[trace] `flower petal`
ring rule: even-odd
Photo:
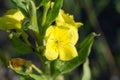
[[[54,29],[53,26],[49,26],[46,31],[45,37],[46,43],[47,41],[51,35],[51,33],[52,33]]]
[[[55,26],[51,26],[47,29],[45,39],[46,37],[46,42],[48,42],[49,38],[51,41],[51,39],[55,41],[65,42],[66,45],[66,43],[70,43],[70,42],[72,38],[72,35],[68,28]]]
[[[67,61],[72,59],[76,57],[77,56],[78,56],[76,48],[75,49],[74,45],[69,44],[67,45],[66,45],[59,49],[59,53],[60,53],[59,55],[59,59],[63,61]]]
[[[71,42],[74,46],[77,42],[79,37],[78,34],[78,29],[74,27],[71,25],[64,23],[63,24],[64,27],[68,27],[68,26],[72,28],[69,28],[69,32],[68,33],[70,41],[70,44]],[[61,26],[63,25],[59,26],[59,27],[63,27]],[[67,36],[67,38],[68,38],[68,37]]]
[[[80,22],[75,22],[73,16],[72,16],[68,14],[64,14],[66,13],[62,10],[60,10],[58,17],[56,19],[56,23],[59,27],[59,25],[63,25],[63,23],[65,23],[71,25],[76,28],[78,28],[82,26],[84,24]],[[69,25],[68,27],[70,28]]]
[[[78,30],[77,29],[73,27],[73,29],[70,29],[70,31],[72,35],[71,43],[74,45],[77,43],[79,37],[78,34]]]
[[[46,46],[45,54],[44,54],[47,59],[50,60],[54,60],[58,58],[58,53],[57,49],[53,48],[55,47]]]
[[[22,14],[20,10],[16,9],[11,9],[9,10],[4,14],[7,15],[10,17],[19,21],[23,20],[25,18],[23,14]]]
[[[0,17],[0,29],[6,30],[9,29],[20,29],[22,27],[21,23],[22,25],[22,21],[24,18],[24,16],[19,10],[15,9],[10,9],[12,10],[8,10],[4,16]]]
[[[20,29],[21,27],[21,22],[16,20],[16,19],[11,18],[8,16],[2,16],[4,17],[0,17],[0,29],[6,30],[9,29]]]

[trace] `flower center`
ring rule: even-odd
[[[55,43],[58,44],[59,42],[60,41],[56,40]]]
[[[61,41],[58,39],[55,40],[56,47],[62,46],[61,45]]]

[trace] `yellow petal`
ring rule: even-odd
[[[51,26],[47,29],[46,34],[46,48],[45,55],[48,60],[54,60],[58,58],[59,55],[59,59],[65,61],[70,60],[77,56],[77,52],[75,47],[74,46],[76,43],[78,39],[78,33],[77,28],[73,27],[70,29],[63,26]],[[69,26],[71,26],[70,24]]]
[[[71,33],[69,33],[69,29],[67,28],[62,28],[55,26],[51,26],[47,29],[46,34],[46,42],[48,39],[55,38],[53,39],[57,41],[58,40],[66,43],[70,42],[71,37],[72,39]]]
[[[70,33],[68,28],[64,28],[56,27],[55,32],[56,33],[54,33],[56,38],[61,42],[65,43],[66,44],[70,42],[72,37],[71,33]]]
[[[25,18],[23,14],[22,14],[20,10],[16,9],[11,9],[7,11],[5,15],[9,15],[8,16],[19,21],[23,20]]]
[[[60,10],[58,17],[56,19],[56,24],[58,25],[62,25],[64,23],[74,26],[76,28],[78,28],[82,26],[83,24],[79,22],[75,22],[73,16],[69,15],[70,14],[65,14],[63,10]],[[70,28],[69,25],[68,27]]]
[[[78,33],[78,29],[72,26],[73,25],[65,24],[63,22],[63,26],[62,25],[58,27],[69,27],[68,26],[72,28],[70,28],[68,33],[69,37],[66,37],[70,39],[70,44],[71,42],[74,46],[77,42],[79,37]],[[65,35],[64,33],[63,37]],[[64,38],[64,40],[65,40],[65,39]]]
[[[47,33],[48,33],[47,36],[48,34],[51,35],[47,38],[46,43],[46,47],[45,54],[44,54],[47,59],[50,60],[54,60],[58,58],[58,52],[55,41],[54,39],[55,39],[53,34],[49,34],[49,30]]]
[[[45,52],[45,54],[44,54],[47,59],[50,60],[54,60],[58,58],[58,53],[57,49],[50,47],[47,46]]]
[[[71,44],[67,44],[69,45],[66,45],[63,47],[59,49],[59,54],[60,52],[59,57],[59,59],[63,61],[67,61],[72,59],[76,57],[77,56],[78,56],[76,48],[72,45]]]
[[[75,22],[73,16],[68,14],[65,14],[63,10],[60,10],[58,17],[56,19],[56,25],[63,28],[64,27],[71,29],[70,30],[71,35],[72,39],[71,40],[72,44],[76,45],[75,44],[77,43],[79,37],[78,34],[78,28],[83,25],[83,24],[79,22]]]
[[[21,22],[20,22],[15,19],[11,18],[7,16],[2,16],[4,17],[0,17],[0,29],[6,30],[9,29],[20,29],[21,27]]]
[[[18,10],[14,9],[10,9],[12,10],[8,10],[4,16],[0,17],[0,29],[6,30],[9,29],[20,29],[21,27],[22,21],[24,18],[23,14]]]
[[[45,36],[46,41],[47,41],[50,35],[53,30],[53,27],[51,26],[47,28]]]
[[[71,35],[72,33],[72,37],[71,41],[74,46],[77,42],[79,37],[78,32],[78,30],[77,29],[73,27],[73,29],[70,29]]]

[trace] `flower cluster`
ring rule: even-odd
[[[49,60],[54,60],[59,59],[63,61],[67,61],[72,59],[78,55],[77,51],[75,47],[76,44],[78,40],[78,28],[82,26],[83,24],[79,22],[75,22],[73,18],[74,17],[68,14],[64,14],[66,13],[62,10],[60,10],[58,16],[55,21],[55,25],[50,25],[46,31],[45,37],[46,45],[45,54],[44,52],[45,57]],[[21,29],[22,25],[22,21],[25,17],[23,15],[19,10],[13,9],[8,11],[7,12],[4,16],[0,17],[0,28],[4,30],[9,29]]]

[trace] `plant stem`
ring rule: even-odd
[[[51,76],[50,67],[50,62],[46,62],[46,64],[45,68],[46,66],[45,71],[46,74],[47,80],[51,80]]]
[[[36,7],[33,1],[32,0],[30,1],[31,3],[31,22],[33,29],[32,27],[33,31],[34,31],[38,33],[39,33],[38,25],[37,20],[37,18]]]
[[[42,26],[44,26],[45,25],[47,13],[50,5],[50,2],[48,2],[44,7],[43,15],[42,22]]]
[[[43,74],[41,70],[34,65],[33,64],[31,65],[34,70],[41,74]]]

